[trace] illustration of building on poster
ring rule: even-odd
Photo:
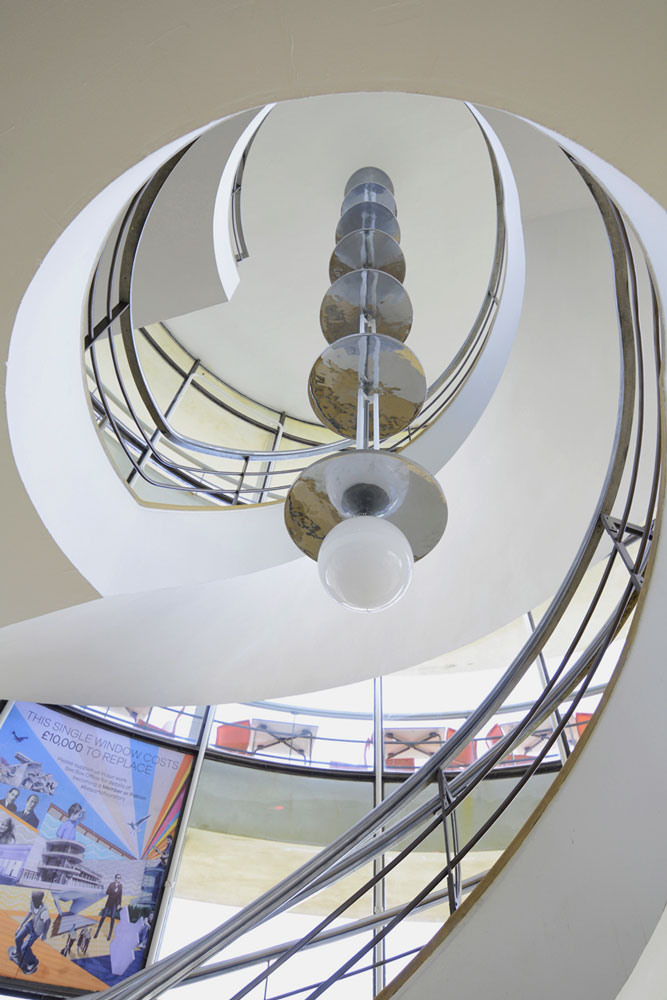
[[[194,756],[84,721],[59,711],[32,703],[15,703],[0,728],[0,977],[28,990],[39,984],[80,991],[103,990],[144,967],[154,916],[160,902],[167,865],[183,807]]]

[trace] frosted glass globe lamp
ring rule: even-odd
[[[317,561],[322,586],[342,607],[361,612],[371,612],[390,607],[403,595],[411,581],[414,562],[426,556],[440,540],[447,522],[447,506],[440,486],[428,471],[396,451],[408,439],[398,437],[419,414],[427,396],[427,381],[420,361],[404,344],[412,326],[413,306],[402,283],[405,273],[393,186],[386,173],[372,166],[357,170],[348,182],[330,265],[331,288],[325,293],[320,310],[320,325],[328,346],[314,364],[309,377],[308,396],[318,420],[336,434],[354,441],[354,449],[343,440],[344,450],[317,460],[302,470],[286,494],[284,514],[287,531],[304,554]],[[394,438],[392,449],[382,449],[382,442]]]
[[[321,581],[326,591],[340,604],[347,608],[361,612],[371,612],[390,607],[403,595],[411,581],[414,559],[409,541],[400,529],[384,518],[371,516],[356,516],[343,519],[328,533],[319,550],[318,569]]]

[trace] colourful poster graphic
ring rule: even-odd
[[[35,703],[16,703],[0,729],[0,978],[11,981],[12,988],[33,991],[39,984],[75,991],[102,990],[143,968],[173,842],[183,806],[193,762],[192,755],[126,734],[120,734]]]

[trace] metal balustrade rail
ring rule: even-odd
[[[268,701],[259,701],[237,706],[252,716],[252,709],[260,709],[262,713],[290,717],[288,724],[277,725],[276,744],[278,754],[284,748],[287,756],[277,756],[272,747],[263,746],[254,736],[267,734],[267,725],[254,718],[239,720],[226,717],[227,706],[216,707],[207,751],[209,756],[255,763],[330,772],[340,770],[347,774],[357,772],[368,777],[375,767],[370,755],[376,723],[373,713],[298,706]],[[447,723],[462,724],[472,713],[472,709],[437,713],[384,713],[379,724],[385,743],[385,768],[387,776],[413,770],[444,743],[454,731]],[[72,705],[68,707],[74,712],[172,744],[198,745],[205,716],[205,706],[181,706],[121,707]],[[519,716],[532,706],[532,700],[503,705],[495,717],[491,731],[470,742],[475,751],[468,755],[467,763],[496,742],[516,720],[506,718]],[[569,748],[577,744],[606,686],[600,683],[589,690],[585,716],[576,718],[566,729]],[[502,766],[517,766],[533,759],[540,744],[553,729],[550,724],[534,732],[535,741],[501,762]],[[402,730],[416,728],[415,723],[421,724],[413,736],[413,750],[424,759],[405,764],[404,758],[409,755],[409,747],[396,752],[411,737]],[[289,746],[306,734],[313,744],[310,754],[300,753]],[[339,736],[322,734],[313,720],[330,722]],[[364,736],[359,738],[342,735],[349,724],[363,726]],[[340,748],[351,750],[350,760],[340,761]],[[454,771],[467,765],[454,759],[450,766]],[[559,760],[558,750],[554,749],[551,756]]]
[[[300,769],[368,773],[374,772],[372,715],[368,713],[338,713],[332,710],[320,713],[315,709],[290,709],[290,720],[283,722],[269,718],[225,718],[216,711],[209,750],[210,755],[233,760]],[[388,775],[413,771],[425,763],[473,712],[469,710],[439,714],[416,713],[394,716],[394,721],[385,715],[382,722],[384,772]],[[504,705],[492,719],[489,731],[470,741],[463,756],[450,762],[451,770],[463,769],[514,727],[518,716],[532,706],[533,702]],[[553,720],[546,720],[545,724],[531,733],[526,743],[500,763],[501,768],[521,766],[534,759],[541,744],[553,732]],[[565,728],[568,752],[576,745],[594,711],[605,688],[605,684],[597,684],[587,692],[585,712],[577,712],[574,720]],[[346,724],[368,719],[366,735],[359,737],[342,735]],[[323,734],[314,720],[328,719],[341,735]],[[259,703],[267,713],[285,712],[285,707],[275,703]],[[561,760],[561,747],[555,746],[549,756],[549,760]]]
[[[288,941],[272,947],[252,952],[220,962],[207,965],[190,976],[187,981],[191,983],[213,978],[225,972],[236,972],[244,968],[254,966],[278,957],[286,950],[295,946],[298,941]],[[324,932],[309,941],[304,950],[323,945],[338,940],[360,934],[371,928],[384,925],[401,912],[402,907],[396,906]],[[448,901],[448,889],[435,891],[427,896],[415,907],[415,911],[422,911]],[[469,894],[489,872],[484,872],[462,881],[461,888],[463,894]]]
[[[103,721],[118,728],[131,729],[140,734],[161,740],[167,738],[168,742],[179,742],[190,746],[199,744],[206,711],[206,706],[130,706],[126,707],[79,705],[73,705],[68,708],[89,718]]]
[[[84,361],[94,416],[101,431],[120,446],[127,484],[137,493],[137,479],[163,494],[163,504],[172,505],[179,493],[194,494],[215,505],[254,504],[281,500],[298,474],[314,459],[350,446],[350,440],[339,438],[318,424],[276,413],[273,422],[266,423],[267,408],[246,397],[238,404],[239,394],[206,369],[161,325],[167,336],[160,346],[146,329],[135,329],[132,319],[132,286],[134,261],[141,232],[153,203],[170,172],[187,150],[181,151],[159,169],[131,201],[101,255],[90,284],[87,327],[84,338]],[[475,321],[455,357],[428,389],[426,406],[405,431],[382,444],[385,449],[399,451],[430,426],[452,403],[479,359],[493,328],[505,279],[506,231],[503,190],[496,157],[481,124],[477,121],[488,149],[496,193],[497,219],[495,250],[488,287]],[[267,449],[243,449],[178,433],[170,419],[186,393],[194,408],[202,396],[240,422],[273,434],[272,447]],[[236,174],[230,209],[230,221],[239,262],[249,255],[242,232],[240,202],[247,149]],[[166,403],[158,404],[161,388],[152,383],[144,368],[151,349],[180,380]],[[216,393],[207,392],[201,377],[217,385]],[[301,433],[290,432],[289,423],[302,428]]]
[[[230,227],[236,250],[235,257],[237,264],[247,258],[249,254],[244,232],[242,217],[241,204],[243,177],[249,153],[257,133],[255,131],[243,152],[235,175],[232,189],[230,211]]]
[[[449,740],[375,808],[304,865],[216,929],[106,992],[108,1000],[148,1000],[181,983],[224,973],[231,967],[225,960],[206,965],[252,929],[262,925],[373,861],[373,874],[328,913],[299,940],[274,948],[265,967],[240,989],[220,993],[231,1000],[240,1000],[259,987],[268,999],[272,976],[331,929],[358,899],[377,897],[377,889],[434,830],[443,830],[443,866],[435,876],[386,920],[341,964],[309,985],[291,984],[290,994],[305,994],[313,1000],[363,966],[374,971],[375,990],[382,987],[385,964],[384,941],[394,930],[435,892],[445,892],[451,913],[457,908],[461,889],[461,864],[521,792],[576,716],[577,709],[590,691],[603,656],[633,615],[651,549],[662,466],[660,375],[660,312],[649,269],[645,278],[651,289],[651,332],[642,335],[643,316],[631,243],[621,214],[602,189],[578,162],[573,161],[591,190],[604,222],[611,247],[621,350],[621,375],[617,424],[609,464],[591,520],[574,561],[544,615],[496,685]],[[475,761],[457,773],[448,773],[448,767],[510,699],[519,681],[540,656],[557,626],[570,638],[564,656],[520,721]],[[549,736],[500,804],[463,844],[459,842],[455,815],[475,787],[551,716],[557,720]],[[581,619],[565,615],[604,539],[611,547],[600,579]],[[627,570],[627,584],[619,598],[615,594],[612,611],[602,614],[600,602],[606,596],[612,569],[617,563]],[[649,470],[649,487],[637,493],[641,465]],[[630,514],[642,503],[641,525],[629,522]],[[646,420],[652,411],[657,424],[652,431]],[[385,854],[392,848],[397,853],[389,860]],[[631,555],[630,539],[637,543]]]

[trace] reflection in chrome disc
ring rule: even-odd
[[[309,379],[309,398],[315,414],[325,426],[344,437],[354,437],[357,429],[357,411],[360,376],[368,394],[377,394],[379,405],[379,432],[381,438],[388,437],[406,428],[419,412],[425,400],[427,388],[425,375],[419,360],[407,346],[390,337],[374,334],[360,334],[342,338],[326,348],[312,368]]]
[[[329,344],[351,334],[362,332],[373,332],[386,335],[403,342],[410,332],[413,316],[413,310],[409,295],[401,283],[390,275],[373,269],[363,269],[345,274],[331,285],[323,298],[320,314],[321,328]]]
[[[441,538],[447,522],[447,506],[441,488],[433,476],[416,463],[396,455],[378,451],[350,450],[318,461],[302,472],[291,488],[286,499],[284,511],[286,527],[293,541],[309,557],[316,560],[323,540],[332,528],[345,518],[345,497],[350,487],[358,483],[372,484],[385,491],[390,501],[386,518],[403,532],[410,542],[415,561],[422,558],[432,550]]]
[[[336,246],[331,257],[329,267],[329,276],[332,283],[348,272],[364,268],[370,268],[386,272],[399,281],[404,282],[406,271],[406,262],[400,246],[393,237],[379,230],[365,229],[356,230],[343,238]]]

